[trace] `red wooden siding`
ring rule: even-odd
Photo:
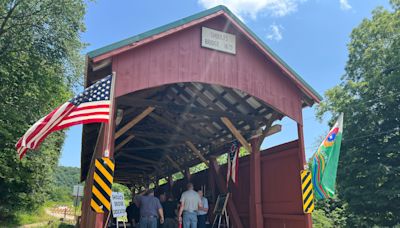
[[[265,150],[261,152],[261,169],[262,203],[264,223],[264,227],[308,227],[307,222],[307,215],[303,215],[302,206],[300,178],[299,176],[301,168],[298,161],[300,148],[297,140],[292,142],[287,143]],[[239,184],[235,186],[233,184],[230,186],[234,202],[244,227],[249,227],[249,210],[250,174],[250,160],[248,156],[240,159],[239,164]],[[206,184],[206,194],[209,194],[211,189],[208,185],[208,170],[192,175],[191,181],[197,190],[202,186]],[[181,192],[185,190],[186,180],[182,179],[173,184],[173,193],[178,200]],[[161,193],[167,191],[167,185],[162,185],[155,193]],[[221,175],[226,176],[226,165],[220,168]],[[209,199],[211,206],[215,199]]]
[[[177,82],[200,82],[212,84],[216,84],[241,90],[262,100],[284,114],[301,124],[301,93],[288,78],[242,35],[232,27],[226,24],[226,20],[222,16],[202,24],[170,35],[161,39],[118,55],[113,57],[113,69],[116,73],[118,81],[116,91],[118,97],[139,90]],[[220,30],[227,28],[227,32],[237,35],[237,54],[233,55],[202,48],[200,44],[202,26]]]

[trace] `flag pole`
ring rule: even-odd
[[[113,141],[113,133],[115,122],[114,124],[114,119],[115,99],[115,92],[116,76],[116,72],[113,71],[112,74],[111,84],[110,97],[110,107],[108,125],[107,135],[106,142],[106,146],[104,152],[104,157],[110,157],[110,153]]]

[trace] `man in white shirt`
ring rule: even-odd
[[[193,184],[188,182],[187,187],[187,191],[183,192],[180,201],[181,204],[178,215],[179,221],[181,224],[183,221],[183,228],[197,228],[197,212],[202,206],[201,199],[197,192],[193,190]],[[182,217],[183,214],[183,219]]]
[[[208,202],[207,198],[203,196],[203,192],[202,190],[198,190],[199,197],[201,198],[202,206],[198,211],[197,213],[198,221],[197,227],[200,228],[206,228],[207,215],[209,206],[208,207]]]

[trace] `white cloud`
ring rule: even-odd
[[[275,23],[271,25],[270,25],[268,34],[267,35],[267,39],[272,40],[279,41],[283,38],[282,34],[283,26],[279,25],[276,25]]]
[[[298,4],[307,1],[305,0],[198,0],[198,3],[205,8],[210,8],[219,5],[223,5],[227,6],[230,10],[241,18],[249,16],[253,19],[256,19],[258,14],[265,11],[269,15],[277,17],[281,17],[289,14],[293,12],[297,11]]]
[[[349,10],[353,7],[349,4],[348,0],[340,0],[340,8],[343,10]]]

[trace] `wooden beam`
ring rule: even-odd
[[[180,132],[184,132],[184,134],[189,135],[193,138],[197,140],[204,140],[204,138],[200,137],[198,133],[197,134],[193,134],[196,132],[194,130],[184,129],[182,125],[178,126],[179,125],[175,121],[164,116],[157,115],[156,113],[151,113],[149,116],[155,120],[161,123],[166,126],[171,128],[170,132],[171,131],[174,131],[180,133]]]
[[[225,117],[221,117],[221,120],[231,132],[234,136],[248,152],[252,152],[250,144],[246,141],[246,140],[240,133],[237,129],[229,119]]]
[[[275,125],[274,125],[271,127],[270,128],[265,135],[265,137],[267,137],[271,135],[275,134],[281,131],[282,129],[282,125],[278,124],[277,124]]]
[[[249,175],[250,183],[249,206],[250,218],[249,216],[250,223],[250,227],[259,228],[264,228],[263,221],[263,213],[262,202],[261,195],[262,197],[261,180],[261,161],[260,148],[256,145],[258,145],[260,140],[262,140],[261,136],[251,139],[252,149],[250,156],[250,177]]]
[[[227,193],[228,191],[226,184],[225,179],[221,174],[218,163],[215,157],[211,157],[210,160],[210,167],[209,172],[213,172],[212,173],[215,178],[215,183],[216,183],[220,193]],[[240,217],[237,210],[233,200],[231,197],[228,200],[227,208],[231,219],[233,223],[233,227],[238,228],[243,228]]]
[[[156,165],[157,165],[161,164],[157,161],[141,157],[137,156],[127,153],[118,153],[119,157],[122,156],[135,160],[148,163]]]
[[[262,143],[265,138],[270,135],[280,131],[281,129],[281,125],[273,125],[275,126],[271,127],[272,124],[278,116],[277,112],[271,115],[271,116],[268,120],[265,125],[265,129],[263,131],[261,136],[260,137],[260,141],[259,139],[258,143],[259,144],[253,145],[258,147],[259,150],[260,148]],[[274,132],[275,131],[277,132]]]
[[[158,101],[147,99],[142,99],[127,97],[122,97],[118,100],[120,104],[128,105],[134,107],[153,106],[161,109],[165,109],[171,112],[178,113],[188,113],[212,117],[217,117],[226,116],[230,118],[230,119],[241,120],[248,122],[261,121],[265,119],[264,117],[248,115],[240,113],[229,112],[196,107],[188,105],[179,105],[173,102]]]
[[[152,145],[142,146],[134,147],[130,147],[124,148],[122,149],[123,151],[130,150],[128,151],[134,150],[132,151],[145,150],[149,150],[162,148],[175,147],[179,146],[184,145],[184,142],[180,142],[182,143],[170,143],[166,144]]]
[[[155,108],[153,107],[147,107],[143,112],[134,118],[126,124],[120,129],[115,133],[115,139],[119,138],[122,135],[138,123],[144,118],[152,112]]]
[[[167,140],[172,137],[171,136],[173,133],[175,137],[176,137],[183,141],[187,141],[192,139],[192,137],[182,134],[176,132],[172,133],[164,133],[153,131],[141,131],[133,130],[132,133],[134,135],[137,137],[141,137],[149,139],[160,139]],[[208,140],[204,139],[199,142],[209,142]],[[197,143],[200,140],[196,140]]]
[[[179,171],[183,173],[183,170],[180,166],[180,165],[175,162],[169,155],[165,155],[165,157],[174,167],[175,168]]]
[[[135,137],[134,135],[130,135],[126,138],[115,147],[115,152],[119,150],[124,146],[131,140]]]
[[[196,156],[200,158],[200,160],[204,162],[207,166],[208,167],[209,167],[209,163],[207,159],[205,159],[205,158],[201,153],[195,146],[192,142],[188,141],[186,141],[186,144]]]

